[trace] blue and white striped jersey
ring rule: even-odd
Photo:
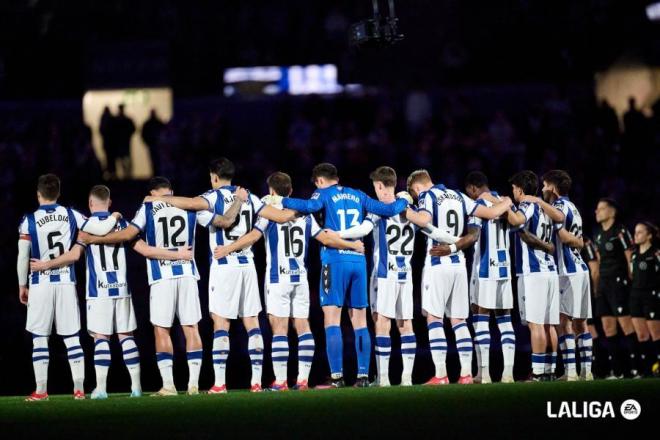
[[[490,220],[486,220],[473,216],[471,216],[468,225],[473,225],[481,228],[478,241],[475,245],[472,269],[472,276],[482,279],[498,280],[511,279],[511,274],[510,270],[509,241],[508,224],[506,219],[498,218]],[[478,203],[484,203],[484,205],[489,207],[493,205],[491,202],[484,200],[479,200]],[[495,191],[490,193],[497,198],[501,199]]]
[[[420,194],[419,197],[418,208],[431,214],[432,218],[432,225],[455,236],[460,236],[464,235],[468,217],[473,214],[479,204],[461,192],[448,189],[443,184],[437,184],[427,191]],[[450,255],[441,257],[431,256],[428,252],[437,242],[427,238],[427,249],[425,263],[427,265],[449,264],[456,265],[461,265],[465,264],[465,260],[463,251],[459,250],[455,253]]]
[[[370,213],[365,219],[373,223],[374,227],[372,232],[374,245],[373,252],[373,273],[379,278],[388,278],[402,282],[412,282],[411,260],[414,246],[415,226],[401,215],[386,218]]]
[[[556,272],[555,260],[553,256],[541,250],[531,248],[525,243],[521,239],[519,234],[515,234],[515,253],[516,275],[527,275],[542,272]],[[515,229],[519,231],[523,229],[532,235],[547,243],[551,242],[553,231],[553,226],[550,219],[536,203],[521,202],[517,210],[525,215],[526,220],[525,224]]]
[[[58,204],[42,205],[35,212],[25,215],[20,224],[19,231],[20,237],[31,241],[31,257],[42,260],[55,259],[70,249],[75,242],[79,226],[85,221],[85,217],[79,212],[73,209],[64,207]],[[28,284],[33,285],[42,283],[59,284],[75,284],[76,280],[74,265],[62,267],[39,272],[31,272]]]
[[[557,264],[558,275],[570,275],[576,273],[588,272],[588,267],[582,259],[579,249],[576,249],[562,243],[557,234],[554,234],[555,256]],[[560,230],[562,227],[573,234],[578,237],[582,237],[582,218],[576,206],[566,197],[561,197],[552,205],[563,212],[565,217],[563,224],[558,225]]]
[[[86,272],[87,276],[86,299],[109,298],[118,298],[131,296],[128,288],[126,270],[127,269],[124,243],[114,244],[91,244],[86,247]],[[94,212],[81,226],[81,231],[85,231],[88,224],[103,221],[110,216],[110,212]],[[120,219],[115,227],[115,232],[124,229],[129,225],[126,220]]]
[[[201,195],[209,204],[209,211],[200,211],[198,220],[199,224],[209,229],[210,262],[214,265],[224,265],[239,266],[253,263],[253,254],[251,246],[219,259],[213,259],[213,251],[216,246],[222,246],[231,244],[250,231],[257,220],[258,213],[264,206],[260,199],[251,193],[247,201],[242,204],[233,226],[227,229],[217,228],[212,224],[213,216],[218,215],[223,215],[229,210],[235,199],[234,191],[236,190],[236,186],[224,186],[216,190],[211,190]]]
[[[307,257],[310,241],[320,233],[321,229],[312,215],[298,217],[293,221],[281,224],[276,223],[260,217],[254,227],[263,233],[267,259],[266,276],[266,284],[280,283],[285,284],[299,284],[307,281]]]
[[[177,208],[166,202],[145,202],[139,209],[131,223],[140,230],[148,245],[168,249],[181,247],[194,246],[196,218],[197,214],[192,211],[188,211]],[[194,260],[169,260],[147,259],[147,268],[149,284],[153,284],[165,279],[172,279],[184,277],[192,277],[199,280],[199,275]]]

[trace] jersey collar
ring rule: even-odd
[[[496,197],[499,197],[499,195],[497,191],[490,191],[490,194]]]
[[[39,209],[47,210],[54,209],[60,206],[56,203],[53,204],[46,204],[40,205]]]
[[[437,184],[432,187],[435,188],[436,188],[440,190],[445,191],[447,189],[445,185],[443,184]]]
[[[100,212],[95,212],[90,215],[93,217],[106,217],[110,216],[110,213],[106,211],[98,211]]]
[[[219,188],[220,189],[224,189],[228,190],[232,192],[234,192],[236,188],[236,186],[232,185],[225,185]]]

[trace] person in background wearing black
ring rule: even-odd
[[[596,376],[602,368],[604,374],[606,374],[605,369],[600,367],[606,363],[602,361],[608,357],[603,355],[606,351],[599,336],[595,322],[596,313],[595,308],[597,293],[598,267],[597,250],[593,242],[585,237],[584,240],[584,246],[580,252],[584,262],[588,265],[590,276],[590,287],[592,318],[587,318],[587,327],[592,339],[592,349],[590,354],[587,348],[579,352],[581,372],[584,368],[588,373],[592,372],[591,377]],[[588,377],[589,373],[583,376]]]
[[[634,239],[636,247],[632,255],[632,286],[630,298],[630,304],[632,319],[639,343],[643,348],[642,352],[645,358],[640,373],[646,376],[651,374],[660,375],[660,251],[654,243],[658,233],[657,227],[649,222],[639,222],[635,228]]]
[[[108,106],[106,106],[103,111],[100,122],[100,131],[103,141],[103,147],[106,157],[106,171],[108,175],[107,178],[112,179],[116,178],[116,162],[118,154],[117,148],[116,125],[116,117],[111,112]]]
[[[153,175],[161,175],[159,143],[160,135],[165,125],[159,118],[155,109],[152,109],[149,118],[142,127],[141,134],[144,142],[149,149],[152,165],[152,169]]]
[[[135,131],[135,126],[132,120],[126,116],[124,104],[119,104],[119,112],[115,119],[114,127],[117,145],[117,155],[120,162],[120,166],[123,172],[122,175],[124,179],[130,178],[132,175],[132,168],[130,152],[131,139]]]
[[[599,225],[595,234],[594,244],[596,245],[599,265],[595,317],[600,317],[608,345],[609,355],[613,362],[608,379],[620,378],[624,376],[633,377],[637,375],[636,364],[638,349],[638,344],[630,314],[629,306],[630,264],[632,253],[632,241],[631,236],[625,226],[617,221],[618,208],[616,202],[609,198],[601,198],[595,211],[596,220]],[[625,344],[620,343],[617,333],[617,321],[622,330],[625,338]]]

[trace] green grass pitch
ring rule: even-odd
[[[154,439],[163,438],[226,438],[232,433],[241,433],[246,437],[279,438],[403,438],[536,438],[550,436],[554,429],[570,429],[571,434],[581,431],[592,432],[606,429],[609,434],[637,432],[645,424],[658,426],[660,419],[658,404],[660,393],[660,379],[582,382],[527,383],[432,387],[415,386],[409,387],[327,390],[252,393],[237,391],[222,395],[179,396],[166,398],[144,397],[133,399],[124,394],[114,394],[104,401],[74,401],[71,396],[51,396],[48,402],[24,402],[22,397],[0,397],[0,438],[113,438],[119,440],[130,438]],[[547,419],[547,401],[551,401],[556,409],[562,401],[612,401],[616,414],[616,419]],[[642,414],[636,421],[627,421],[620,416],[619,409],[622,402],[631,397],[642,404]],[[468,437],[475,432],[488,433],[487,437]]]

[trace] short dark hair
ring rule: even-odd
[[[479,171],[472,171],[465,177],[465,186],[473,185],[479,188],[488,187],[488,178],[483,172]]]
[[[529,170],[524,170],[519,172],[514,175],[509,179],[509,183],[510,183],[522,189],[525,195],[536,195],[538,188],[538,179],[537,175],[533,172]]]
[[[231,180],[235,177],[235,165],[228,159],[224,157],[220,157],[211,161],[209,164],[209,171],[217,176],[222,179]]]
[[[566,171],[562,170],[552,170],[547,172],[542,176],[541,180],[549,183],[555,186],[559,195],[567,195],[570,190],[572,184],[572,180],[570,176]]]
[[[292,191],[292,181],[289,175],[285,173],[277,171],[268,176],[267,181],[268,186],[273,189],[276,194],[283,197],[286,197],[290,195]]]
[[[157,190],[157,189],[166,188],[171,190],[172,186],[170,182],[167,178],[160,176],[154,176],[149,180],[148,187],[148,191]]]
[[[329,180],[339,180],[337,168],[333,164],[327,163],[320,163],[313,168],[312,173],[311,179],[313,183],[319,178],[322,177]]]
[[[42,197],[47,200],[56,200],[60,195],[60,179],[54,174],[49,174],[40,175],[38,181],[37,190]]]
[[[397,177],[396,172],[393,168],[386,166],[381,166],[371,172],[369,176],[372,181],[376,182],[380,182],[387,187],[396,187],[397,181]]]
[[[612,208],[618,213],[620,209],[618,202],[613,198],[609,197],[601,197],[598,202],[598,203],[602,202],[605,203]]]
[[[105,185],[96,185],[91,188],[89,195],[94,197],[104,202],[110,199],[110,189]]]

